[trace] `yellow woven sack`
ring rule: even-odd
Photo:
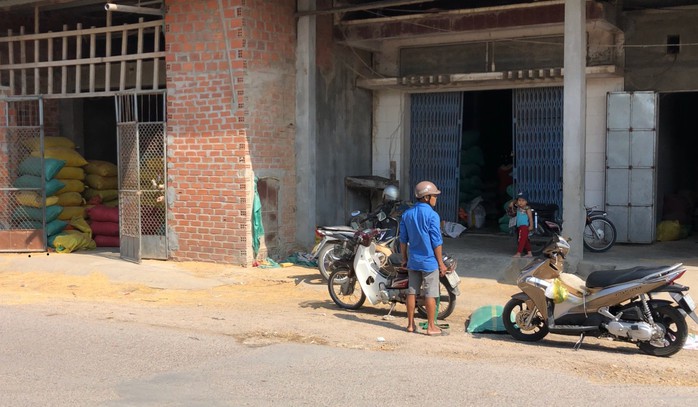
[[[86,211],[84,207],[80,206],[72,206],[68,207],[64,207],[62,212],[59,214],[58,219],[65,220],[70,220],[75,217],[85,217]]]
[[[57,253],[69,253],[81,249],[96,249],[96,242],[88,234],[75,230],[71,230],[69,231],[64,231],[53,239],[53,245]]]
[[[118,167],[114,164],[106,161],[98,160],[90,160],[85,167],[85,171],[89,174],[94,174],[104,176],[118,176]]]
[[[670,241],[679,240],[681,235],[681,226],[678,220],[666,220],[659,223],[657,227],[657,241]]]
[[[22,204],[21,205],[39,208],[43,207],[41,196],[37,193],[32,191],[22,191],[17,194],[16,198],[18,203]],[[55,205],[58,204],[58,198],[54,196],[46,197],[45,204],[47,206]]]
[[[92,237],[92,230],[89,224],[85,219],[85,218],[80,216],[76,216],[71,219],[69,223],[71,226],[77,230],[87,234],[91,237]],[[85,210],[87,209],[86,207]]]
[[[103,176],[96,174],[87,174],[85,182],[89,187],[100,190],[113,189],[118,189],[118,178],[114,176]]]
[[[44,149],[44,157],[48,158],[52,158],[65,161],[65,166],[82,167],[88,163],[78,152],[73,149],[68,148],[64,147],[52,147]],[[31,155],[36,157],[40,157],[40,151],[34,150]]]
[[[84,180],[85,178],[85,172],[83,168],[79,167],[64,167],[56,174],[55,178],[65,179],[69,179]]]
[[[84,196],[88,201],[96,196],[100,197],[102,202],[113,200],[118,198],[118,190],[114,189],[106,190],[98,190],[89,188],[84,192]]]
[[[68,192],[76,192],[80,193],[84,191],[85,187],[84,183],[80,180],[70,179],[61,179],[60,182],[62,182],[66,185],[62,189],[57,192],[57,194],[60,194]]]
[[[44,148],[61,147],[73,149],[76,147],[73,141],[65,137],[59,136],[45,136],[44,139]],[[23,144],[29,149],[33,151],[40,149],[40,138],[30,138],[32,139],[25,140]]]
[[[84,200],[82,196],[79,192],[66,192],[56,195],[56,197],[58,200],[57,204],[65,207],[68,206],[79,206],[83,204]]]

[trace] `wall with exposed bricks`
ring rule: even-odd
[[[281,2],[270,0],[222,0],[222,10],[216,0],[201,1],[173,0],[167,2],[165,35],[167,47],[168,180],[170,249],[171,259],[203,261],[251,265],[253,261],[251,226],[254,176],[260,173],[277,174],[281,181],[280,236],[284,244],[290,242],[294,226],[293,210],[295,206],[294,159],[294,123],[295,71],[294,63],[295,43],[294,2]]]

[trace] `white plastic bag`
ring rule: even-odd
[[[466,227],[458,223],[446,221],[445,220],[443,228],[443,233],[447,236],[453,238],[457,238],[462,232],[466,230]]]

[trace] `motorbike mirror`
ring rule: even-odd
[[[385,220],[387,216],[386,217],[385,213],[381,211],[377,214],[377,218],[380,222],[381,221]]]

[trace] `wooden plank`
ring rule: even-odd
[[[142,59],[140,58],[136,62],[136,89],[140,91],[142,83]],[[143,51],[143,27],[138,27],[137,46],[137,54],[140,56]],[[139,23],[143,23],[143,17],[139,17]]]
[[[9,63],[10,65],[14,64],[14,42],[9,42],[8,45],[8,55]],[[15,72],[14,70],[10,70],[10,77],[9,81],[10,85],[10,92],[14,94],[15,84]],[[8,29],[8,36],[12,36],[12,29]]]
[[[89,91],[94,93],[95,89],[95,64],[90,62],[89,67]],[[96,34],[90,34],[90,59],[94,59],[96,54]]]
[[[105,68],[104,88],[106,91],[110,91],[111,79],[111,63],[106,63]],[[106,35],[106,44],[105,55],[107,58],[111,56],[112,46],[111,42],[112,40],[111,30]],[[111,27],[112,23],[112,12],[108,10],[107,14],[106,23],[107,27]]]
[[[154,58],[153,61],[153,90],[157,90],[159,87],[159,58]],[[160,26],[156,26],[154,34],[154,51],[156,52],[160,51]]]
[[[16,36],[0,37],[0,43],[7,42],[13,42],[18,41],[21,39],[27,40],[42,39],[51,39],[60,38],[64,36],[70,37],[79,35],[104,34],[118,32],[126,32],[129,30],[136,30],[140,27],[145,29],[160,26],[164,23],[162,19],[153,21],[135,24],[125,24],[122,26],[117,26],[103,27],[92,29],[80,29],[71,31],[65,30],[59,33],[54,32],[38,34],[23,34]]]
[[[27,80],[26,71],[27,70],[23,69],[20,71],[21,75],[21,94],[26,96],[27,92]],[[26,40],[20,40],[20,59],[21,63],[25,64],[27,63],[26,58]],[[25,30],[24,26],[20,26],[20,34],[23,35]]]
[[[49,94],[53,94],[54,89],[53,72],[53,67],[48,67],[48,85],[47,83],[48,88],[47,93]],[[49,39],[48,42],[48,54],[47,59],[50,63],[53,59],[53,40]]]
[[[67,94],[67,66],[62,64],[61,75],[61,94]],[[67,59],[68,51],[68,36],[64,36],[62,39],[62,59],[65,60]],[[63,25],[63,30],[66,31],[68,27],[67,25]]]
[[[40,72],[38,67],[34,67],[34,94],[41,94],[40,87]],[[34,19],[35,21],[34,32],[37,33],[39,32],[39,10],[38,6],[34,6]],[[39,41],[37,38],[34,42],[34,63],[39,62]]]
[[[125,80],[126,66],[125,61],[121,61],[120,71],[119,90],[121,91],[125,90]],[[122,56],[127,54],[127,47],[128,27],[124,26],[122,34],[122,41],[121,54]]]
[[[146,60],[158,58],[164,58],[167,54],[163,51],[159,52],[145,53],[141,55],[134,54],[123,56],[102,57],[75,59],[67,59],[59,61],[47,61],[36,64],[32,63],[20,64],[9,64],[0,66],[0,70],[25,69],[37,66],[41,68],[60,67],[64,65],[69,66],[79,66],[93,64],[102,64],[110,62],[135,61],[139,59]]]
[[[80,93],[81,87],[81,70],[79,66],[75,66],[75,93]],[[76,35],[76,59],[82,59],[82,35]],[[82,28],[82,23],[78,23],[77,26],[79,30]]]

